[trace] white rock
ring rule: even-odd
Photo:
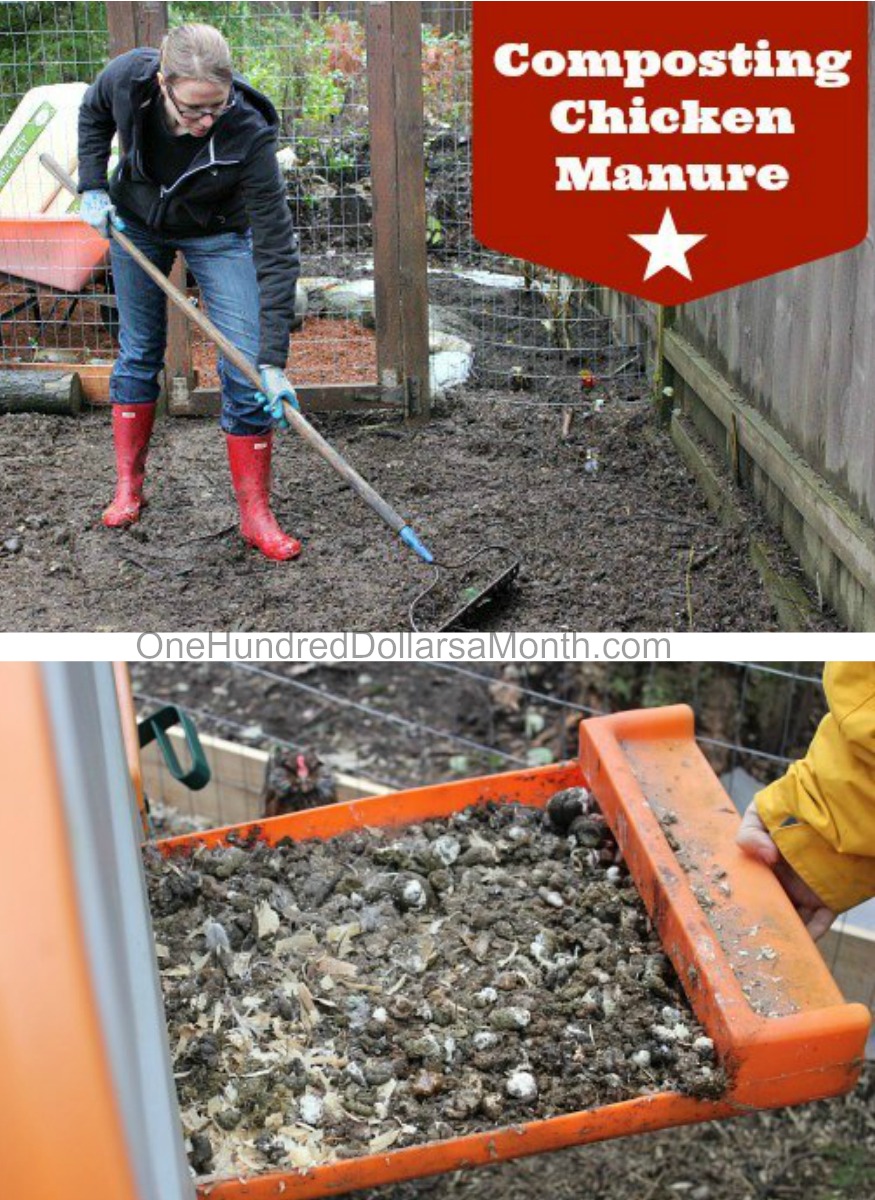
[[[461,846],[459,841],[451,835],[445,834],[437,838],[433,844],[432,848],[435,855],[445,866],[451,866],[458,858],[461,851]]]
[[[458,277],[475,283],[481,286],[514,290],[519,290],[525,287],[525,281],[523,275],[512,275],[475,269],[469,270],[457,270],[452,273]]]
[[[484,1051],[493,1048],[498,1044],[499,1038],[497,1034],[488,1030],[477,1030],[472,1037],[472,1044],[477,1051]]]
[[[363,1087],[367,1087],[367,1081],[359,1064],[355,1060],[348,1063],[344,1069],[345,1074],[357,1084]]]
[[[403,902],[407,908],[417,910],[423,909],[427,903],[427,894],[421,882],[415,879],[410,879],[404,885],[402,891]]]
[[[299,1102],[299,1108],[301,1119],[310,1126],[317,1126],[321,1124],[324,1113],[324,1103],[321,1097],[315,1093],[309,1091],[304,1093]]]
[[[374,307],[374,284],[372,280],[363,279],[343,283],[326,289],[321,296],[327,312],[350,317],[373,317]]]
[[[338,277],[328,276],[320,276],[318,277],[303,277],[298,279],[298,287],[309,293],[316,295],[335,287],[342,285],[343,280]]]
[[[298,164],[298,159],[294,151],[291,146],[285,146],[278,150],[276,156],[278,164],[282,170],[289,171],[295,168]]]
[[[471,350],[471,344],[463,338],[433,327],[429,335],[429,348],[431,353],[436,353],[454,351],[468,354]]]
[[[651,1028],[652,1035],[663,1042],[669,1043],[675,1041],[675,1035],[674,1030],[663,1025],[658,1024],[654,1024]]]
[[[513,1098],[525,1101],[532,1101],[537,1098],[538,1092],[536,1080],[530,1072],[523,1070],[516,1070],[508,1079],[506,1085],[507,1094]]]

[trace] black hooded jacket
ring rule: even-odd
[[[107,189],[121,213],[131,215],[156,233],[172,238],[207,236],[223,232],[252,230],[254,258],[260,293],[260,365],[286,366],[289,333],[294,317],[296,283],[299,273],[299,257],[283,180],[276,159],[278,115],[270,100],[237,75],[234,80],[235,105],[217,121],[185,173],[171,187],[164,187],[147,177],[143,147],[145,115],[151,105],[161,102],[158,82],[159,56],[155,49],[135,49],[112,60],[84,95],[79,116],[79,191]],[[122,156],[110,182],[107,173],[112,138],[118,130]]]

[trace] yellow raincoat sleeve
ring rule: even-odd
[[[829,711],[816,732],[805,758],[794,763],[783,777],[759,793],[754,800],[760,817],[786,860],[830,908],[839,913],[875,895],[875,663],[834,663],[825,666],[824,685]]]

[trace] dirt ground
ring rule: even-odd
[[[397,630],[407,627],[407,607],[432,576],[321,460],[291,434],[277,438],[273,500],[281,521],[304,541],[304,555],[292,564],[269,564],[239,539],[222,438],[213,421],[164,421],[156,430],[147,476],[148,507],[139,526],[123,533],[102,528],[99,514],[112,495],[114,475],[108,413],[104,409],[73,419],[26,414],[0,416],[0,628],[7,630],[197,630],[209,628],[264,631]],[[599,411],[582,403],[568,439],[563,440],[561,408],[514,403],[514,393],[473,390],[456,392],[420,430],[378,415],[319,417],[314,422],[371,484],[408,518],[441,560],[456,562],[484,544],[502,543],[523,561],[518,586],[509,604],[487,615],[483,627],[499,630],[770,630],[776,627],[774,614],[740,538],[720,528],[645,401],[611,400]],[[827,613],[818,627],[838,627]]]
[[[357,1193],[359,1200],[538,1200],[580,1200],[581,1196],[604,1200],[870,1200],[875,1194],[875,1064],[869,1064],[856,1090],[850,1096],[800,1107],[581,1147],[486,1168]]]
[[[749,746],[775,756],[803,756],[825,710],[822,688],[817,683],[802,684],[725,663],[686,664],[516,663],[473,665],[352,663],[269,663],[258,666],[216,663],[131,663],[132,682],[144,714],[166,704],[179,704],[192,712],[202,733],[266,749],[281,744],[315,753],[333,768],[395,788],[413,787],[458,777],[513,769],[535,753],[560,762],[577,754],[579,720],[586,713],[681,703],[693,705],[697,730],[713,769],[720,775],[739,762],[766,783],[782,772],[779,757],[774,762],[733,752],[733,744]],[[816,678],[822,665],[806,663],[806,673]]]

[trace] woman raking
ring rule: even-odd
[[[232,71],[229,47],[218,29],[194,23],[169,31],[160,50],[138,48],[113,60],[90,87],[81,105],[79,125],[79,182],[82,218],[106,237],[113,222],[166,274],[180,250],[197,282],[212,322],[259,368],[263,390],[259,394],[230,363],[219,360],[222,401],[221,417],[243,537],[271,560],[288,560],[300,554],[301,543],[280,529],[269,502],[273,415],[281,411],[282,397],[297,404],[294,390],[284,375],[299,267],[297,245],[276,156],[278,117],[272,102]],[[144,474],[166,344],[166,298],[124,249],[111,240],[111,259],[120,324],[119,351],[110,382],[117,477],[115,497],[102,516],[105,525],[118,528],[138,521],[143,504]],[[111,144],[118,130],[122,157],[110,180],[107,175]]]

